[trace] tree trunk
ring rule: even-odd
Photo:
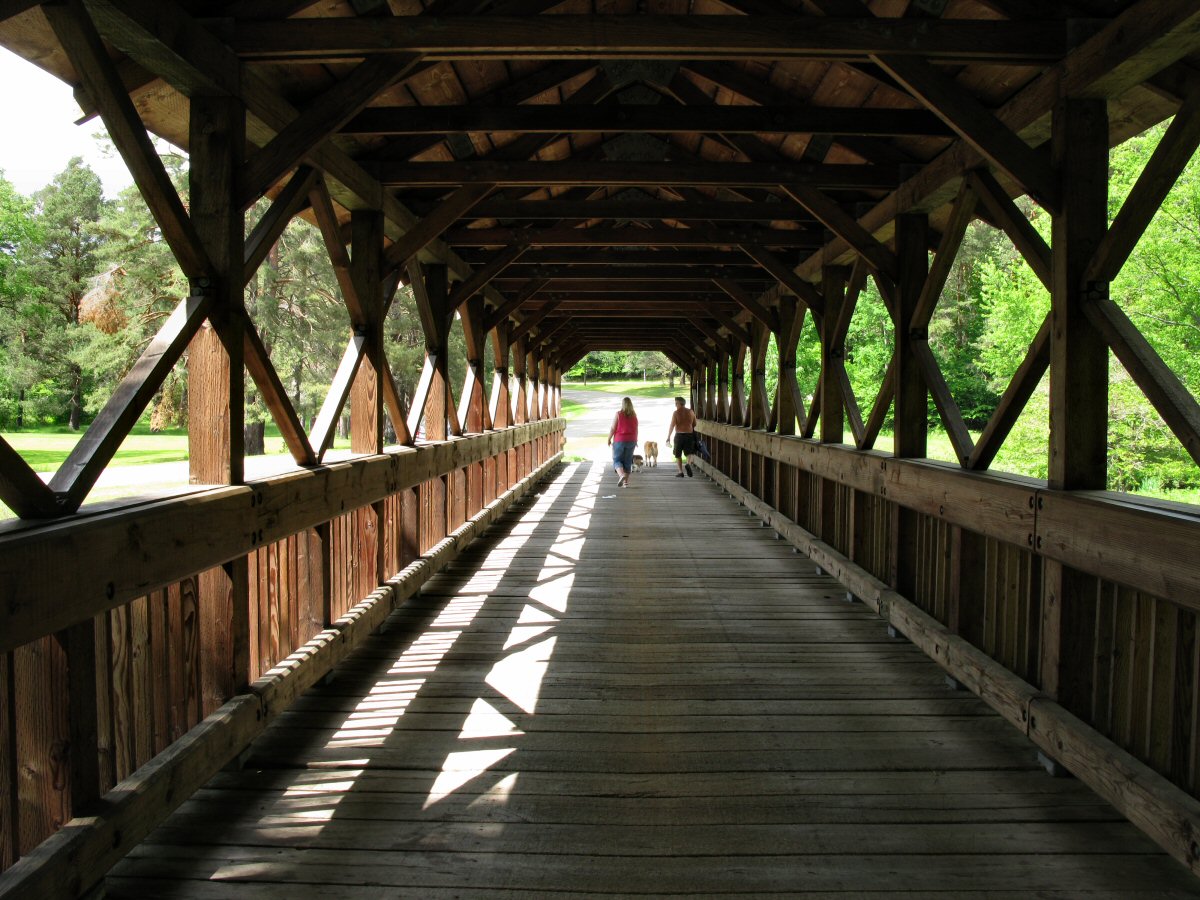
[[[265,422],[249,422],[244,425],[244,451],[246,456],[265,455]]]
[[[69,402],[69,426],[72,431],[77,431],[81,428],[82,408],[81,392],[82,380],[82,372],[79,366],[73,364],[70,368],[72,381],[72,392]]]
[[[20,429],[24,427],[24,411],[25,391],[23,388],[19,390],[16,417],[16,428]]]

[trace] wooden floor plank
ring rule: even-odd
[[[620,897],[1083,897],[1200,897],[1197,881],[1080,784],[1044,775],[1029,742],[972,696],[947,686],[943,673],[910,644],[892,639],[876,618],[704,479],[674,479],[672,468],[645,471],[625,490],[599,465],[572,464],[426,586],[325,683],[278,717],[253,747],[245,770],[222,772],[131,854],[108,879],[109,897],[304,898],[597,896]]]

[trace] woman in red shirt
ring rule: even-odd
[[[638,420],[630,397],[624,397],[620,408],[614,417],[608,438],[608,443],[612,448],[614,469],[619,479],[619,485],[623,487],[627,486],[633,463],[633,457],[638,438]]]

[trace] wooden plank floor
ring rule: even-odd
[[[1029,743],[969,694],[948,689],[941,671],[910,644],[888,638],[883,624],[864,606],[844,603],[842,590],[703,478],[675,479],[670,465],[643,472],[623,491],[599,464],[569,464],[534,502],[511,515],[391,621],[387,630],[339,669],[336,680],[305,697],[256,743],[246,769],[217,776],[115,870],[107,882],[110,897],[301,898],[608,896],[955,896],[999,898],[1197,896],[1198,881],[1076,781],[1045,776]]]

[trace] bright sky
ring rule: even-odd
[[[0,123],[0,170],[21,194],[28,195],[49,183],[73,156],[81,156],[101,178],[106,196],[111,198],[133,182],[124,164],[115,150],[110,158],[104,157],[94,134],[105,131],[102,121],[97,117],[80,126],[73,123],[82,115],[69,86],[0,46]]]

